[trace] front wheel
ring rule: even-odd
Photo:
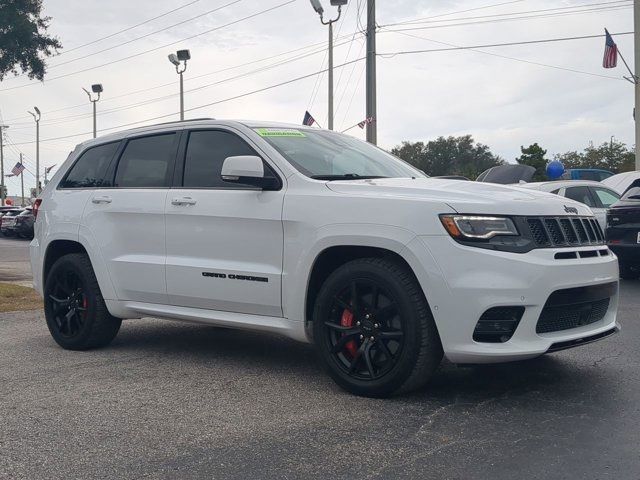
[[[314,315],[314,342],[320,357],[328,372],[338,385],[354,394],[373,397],[385,397],[418,389],[426,385],[441,361],[443,353],[439,337],[429,306],[419,285],[413,274],[405,265],[392,259],[378,258],[368,258],[355,260],[343,265],[330,275],[323,285],[316,300]]]
[[[110,343],[119,331],[121,324],[121,320],[110,315],[103,300],[91,263],[87,255],[83,254],[70,254],[62,257],[55,262],[47,277],[44,290],[44,308],[47,325],[54,340],[63,348],[73,350],[85,350],[105,346]]]

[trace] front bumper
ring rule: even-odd
[[[431,307],[446,357],[454,363],[493,363],[528,359],[544,354],[556,345],[576,346],[589,337],[595,339],[602,334],[617,329],[616,316],[618,301],[617,283],[619,275],[617,260],[614,255],[559,260],[554,258],[557,252],[602,250],[606,247],[587,247],[538,249],[524,254],[500,252],[461,245],[446,236],[416,237],[407,247],[409,257],[413,256],[425,269],[417,275]],[[557,290],[611,283],[617,284],[607,312],[601,320],[581,327],[546,333],[536,333],[536,325],[549,296]],[[473,334],[477,321],[489,307],[523,306],[525,311],[512,337],[504,343],[489,343],[473,341]]]

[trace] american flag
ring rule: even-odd
[[[605,29],[606,36],[605,47],[603,62],[603,67],[606,69],[611,68],[615,68],[617,65],[617,61],[618,51],[617,46],[607,29]]]
[[[312,116],[308,111],[305,111],[305,114],[303,120],[303,125],[310,126],[317,122],[315,120]]]
[[[24,165],[18,161],[11,171],[14,176],[19,176],[25,169]]]
[[[359,126],[362,130],[368,124],[372,123],[374,119],[372,118],[374,117],[369,117],[367,118],[361,122],[358,123],[358,128]]]

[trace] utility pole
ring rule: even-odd
[[[366,66],[366,117],[372,119],[366,126],[366,137],[367,141],[375,145],[377,144],[377,127],[378,119],[377,115],[376,56],[376,9],[375,0],[367,0],[367,43]],[[635,0],[637,4],[640,0]]]
[[[635,166],[636,170],[640,170],[640,119],[638,119],[638,115],[640,115],[640,0],[634,0],[634,40],[635,62],[635,108],[634,112],[635,128]]]
[[[334,43],[333,32],[333,24],[339,20],[341,16],[341,10],[342,6],[347,4],[347,0],[331,0],[330,2],[332,6],[338,6],[338,14],[336,18],[331,20],[324,20],[324,10],[321,4],[320,0],[311,0],[312,7],[320,17],[321,23],[324,25],[328,25],[329,36],[328,43],[328,129],[333,131],[334,117],[334,56],[333,47]]]
[[[97,115],[96,108],[96,104],[100,99],[101,93],[103,92],[103,88],[102,84],[93,84],[91,87],[93,93],[97,94],[96,98],[93,97],[91,92],[84,88],[82,88],[88,96],[91,103],[93,107],[93,138],[96,138],[97,134],[97,121],[96,117]]]
[[[24,198],[24,168],[23,168],[20,174],[21,180],[21,206],[25,206]],[[20,165],[23,166],[23,155],[24,154],[20,153]]]
[[[5,204],[5,186],[4,179],[5,181],[4,170],[3,145],[4,139],[4,130],[8,128],[8,126],[0,124],[0,202],[3,207]]]
[[[38,107],[34,107],[35,113],[28,111],[33,117],[36,124],[36,185],[36,195],[39,195],[40,191],[41,191],[40,186],[39,171],[40,173],[39,164],[40,164],[39,159],[39,122],[41,117],[41,113]],[[95,102],[94,105],[95,108]]]
[[[335,22],[330,21],[328,27],[329,34],[328,47],[328,129],[333,131],[334,115],[334,66],[333,43],[333,23]],[[340,12],[337,17],[340,18]]]
[[[187,62],[191,59],[190,50],[180,50],[175,53],[168,55],[169,61],[175,66],[176,72],[179,76],[180,96],[180,121],[184,121],[184,90],[183,75],[186,70],[187,66]]]

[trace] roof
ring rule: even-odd
[[[84,146],[118,140],[133,134],[143,133],[169,129],[173,127],[178,128],[197,125],[231,125],[235,124],[242,125],[249,128],[261,128],[265,127],[278,128],[292,128],[304,130],[312,128],[302,125],[271,121],[249,120],[218,119],[210,118],[197,118],[180,121],[165,122],[154,124],[123,130],[84,141],[79,144]]]

